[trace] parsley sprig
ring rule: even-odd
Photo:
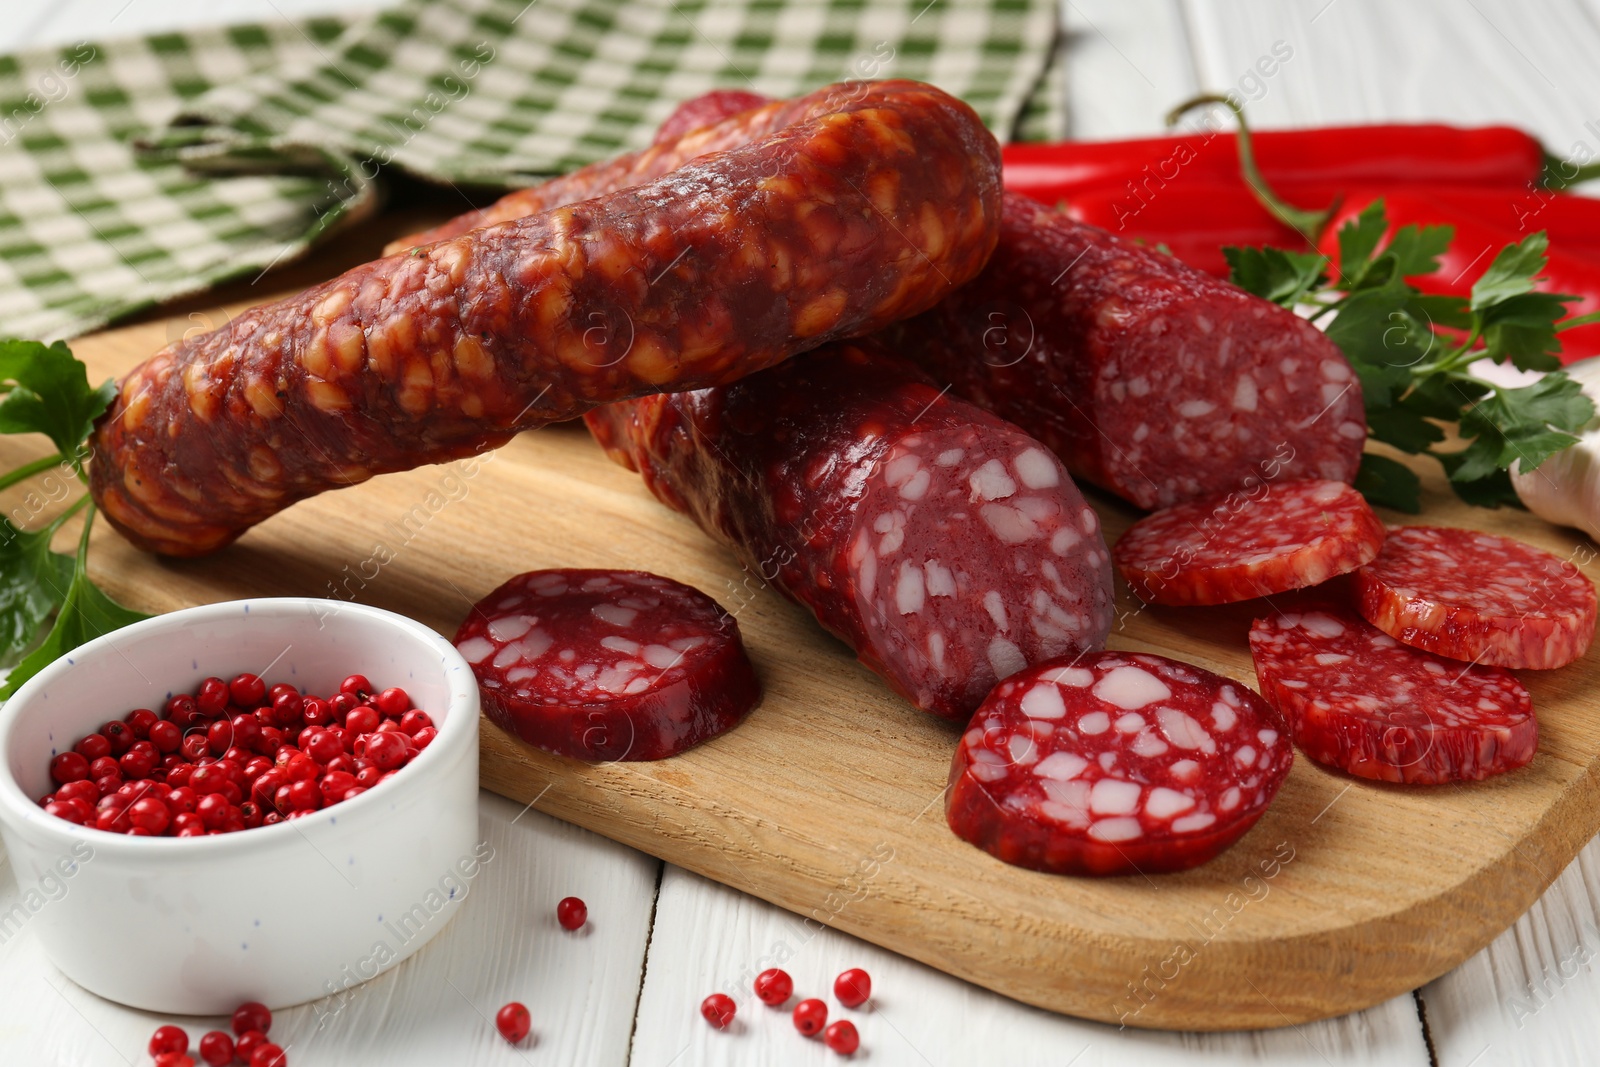
[[[0,698],[9,697],[22,683],[63,654],[96,637],[147,617],[115,602],[93,584],[87,574],[87,554],[95,507],[85,493],[39,529],[22,529],[8,516],[0,516],[0,666],[10,666]],[[0,434],[42,433],[55,445],[56,453],[0,475],[0,490],[37,478],[47,479],[48,489],[31,491],[20,510],[34,514],[65,498],[67,487],[87,482],[83,466],[93,425],[115,396],[116,386],[111,380],[91,388],[85,367],[61,341],[48,346],[36,341],[0,340]],[[62,527],[79,512],[84,512],[83,526],[74,555],[55,552],[50,545]]]
[[[1306,308],[1349,359],[1362,385],[1370,437],[1410,454],[1431,456],[1441,464],[1459,498],[1486,508],[1519,504],[1508,473],[1513,462],[1526,472],[1577,440],[1576,434],[1595,416],[1595,405],[1560,368],[1558,332],[1592,318],[1562,320],[1575,296],[1539,292],[1534,289],[1547,261],[1547,236],[1541,231],[1501,250],[1465,297],[1425,294],[1405,279],[1434,273],[1454,237],[1453,227],[1407,225],[1383,241],[1389,225],[1380,199],[1338,229],[1338,263],[1321,253],[1234,247],[1224,249],[1235,284],[1287,308]],[[1371,502],[1412,513],[1420,510],[1420,479],[1406,464],[1370,452],[1364,456],[1356,484]],[[1507,387],[1475,376],[1469,366],[1482,359],[1547,374],[1533,386]],[[1457,440],[1448,443],[1447,425],[1455,424]]]

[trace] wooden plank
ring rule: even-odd
[[[1272,810],[1238,846],[1203,869],[1160,879],[1068,880],[1011,869],[952,838],[938,812],[954,731],[897,700],[797,609],[753,581],[684,519],[656,505],[634,476],[606,462],[577,425],[522,436],[487,459],[393,475],[295,506],[212,559],[159,563],[97,529],[93,570],[113,590],[141,607],[160,609],[265,592],[359,597],[451,633],[472,600],[517,571],[551,565],[647,567],[703,588],[734,606],[768,689],[767,701],[739,730],[669,762],[580,766],[524,748],[484,728],[485,785],[525,801],[545,792],[539,808],[1031,1004],[1142,1026],[1205,1029],[1282,1025],[1376,1004],[1444,972],[1484,945],[1535,900],[1544,883],[1527,879],[1518,850],[1542,856],[1553,874],[1593,835],[1600,812],[1600,727],[1582,699],[1600,675],[1600,657],[1529,679],[1545,718],[1542,753],[1526,771],[1470,788],[1408,791],[1355,783],[1300,760]],[[1253,677],[1244,639],[1253,608],[1138,611],[1126,600],[1127,623],[1114,646],[1164,651],[1247,682]],[[172,327],[156,322],[81,340],[78,349],[96,376],[121,371],[159,346]],[[1433,489],[1429,520],[1486,525],[1568,554],[1573,540],[1528,515],[1467,511]],[[859,863],[888,854],[867,897],[845,909],[835,903],[859,887]],[[1098,501],[1112,539],[1132,518],[1124,506]],[[1159,976],[1180,941],[1190,945],[1195,960],[1165,978]],[[0,441],[0,465],[27,459],[26,442]],[[1270,883],[1260,883],[1260,863],[1293,853]]]
[[[1322,1067],[1334,1063],[1358,1063],[1372,1067],[1425,1067],[1429,1060],[1411,996],[1401,995],[1361,1014],[1263,1033],[1184,1035],[1108,1027],[1025,1008],[848,935],[799,921],[794,915],[669,865],[662,885],[632,1052],[632,1067],[777,1065],[821,1062],[819,1049],[796,1034],[789,1013],[802,996],[819,996],[829,1004],[830,1019],[850,1018],[862,1036],[861,1058],[877,1067],[926,1067],[930,1064],[1039,1064],[1047,1061],[1060,1067],[1198,1067],[1253,1063]],[[782,966],[796,981],[796,995],[782,1011],[764,1006],[751,993],[750,977],[769,966]],[[847,967],[863,967],[872,976],[874,997],[864,1010],[843,1010],[830,993],[834,976]],[[697,1015],[698,1000],[716,989],[731,994],[739,1005],[734,1029],[716,1032]]]
[[[469,900],[446,930],[414,956],[388,973],[337,996],[276,1013],[272,1033],[297,1067],[339,1067],[373,1061],[373,1049],[384,1049],[384,1063],[451,1064],[473,1067],[538,1062],[622,1067],[626,1062],[660,864],[644,855],[486,793],[480,808],[481,833],[494,852],[468,887]],[[50,966],[25,923],[0,940],[0,998],[7,1004],[0,1023],[0,1059],[9,1064],[72,1064],[78,1067],[106,1067],[149,1062],[143,1051],[154,1028],[170,1022],[184,1027],[195,1045],[203,1032],[228,1025],[224,1018],[172,1017],[128,1009],[84,992]],[[493,1014],[510,999],[530,1006],[534,1039],[521,1049],[509,1047],[494,1030]],[[571,893],[589,904],[590,924],[575,934],[561,930],[554,918],[555,901]],[[0,874],[0,916],[17,904],[19,892],[10,873]]]
[[[1070,138],[1080,141],[1156,134],[1163,130],[1163,116],[1173,105],[1199,91],[1179,0],[1063,0],[1062,21],[1066,40],[1065,67]]]

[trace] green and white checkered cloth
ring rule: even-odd
[[[380,168],[391,167],[443,185],[516,186],[648,143],[655,127],[678,102],[714,87],[739,87],[784,97],[849,77],[904,77],[930,81],[969,101],[998,135],[1059,136],[1063,118],[1059,80],[1051,70],[1058,46],[1055,0],[413,0],[349,23],[326,19],[196,31],[0,57],[0,336],[55,338],[80,333],[168,299],[257,273],[304,250],[333,226],[376,208]]]

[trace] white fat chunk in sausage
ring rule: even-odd
[[[1043,680],[1073,688],[1085,688],[1092,684],[1095,678],[1093,672],[1086,668],[1074,667],[1062,667],[1053,670],[1042,676]]]
[[[922,610],[925,602],[925,587],[922,569],[914,564],[903,563],[899,569],[895,592],[896,610],[902,615],[916,614]]]
[[[1143,829],[1137,818],[1127,817],[1119,817],[1098,820],[1087,830],[1088,836],[1104,842],[1117,842],[1133,840],[1143,836]]]
[[[1015,733],[1009,738],[1007,744],[1007,752],[1013,764],[1019,766],[1029,766],[1039,759],[1038,746],[1032,736],[1019,733]]]
[[[1033,684],[1018,703],[1022,713],[1032,719],[1060,720],[1066,713],[1064,700],[1056,686],[1045,682]]]
[[[1237,750],[1234,754],[1234,758],[1242,767],[1249,767],[1254,765],[1257,753],[1253,746],[1246,745]]]
[[[1148,671],[1135,666],[1120,666],[1107,673],[1093,688],[1094,695],[1107,703],[1126,710],[1132,710],[1144,707],[1154,702],[1171,698],[1171,690],[1163,681]]]
[[[1050,545],[1052,552],[1059,556],[1064,556],[1082,541],[1082,535],[1068,527],[1062,527],[1053,534]]]
[[[612,604],[597,604],[591,608],[592,615],[599,620],[618,627],[627,627],[632,626],[636,619],[638,614],[637,610]]]
[[[1005,466],[997,459],[991,459],[975,470],[969,477],[969,483],[975,498],[990,501],[1008,498],[1017,491],[1017,485],[1007,472]]]
[[[928,595],[935,597],[950,597],[955,595],[957,591],[956,583],[952,571],[936,561],[930,560],[923,563],[926,579],[926,588]]]
[[[1097,815],[1130,815],[1137,811],[1143,790],[1139,784],[1114,778],[1103,778],[1093,784],[1090,797],[1090,810]]]
[[[953,448],[940,453],[936,459],[936,463],[941,466],[948,467],[953,466],[961,462],[964,456],[964,450],[960,448]]]
[[[1221,701],[1213,702],[1212,711],[1212,722],[1218,732],[1226,733],[1232,729],[1237,721],[1237,716],[1233,708]]]
[[[1062,751],[1053,753],[1034,766],[1033,773],[1039,777],[1063,782],[1073,780],[1089,766],[1088,761],[1075,753]]]
[[[1128,712],[1116,719],[1113,724],[1118,733],[1133,734],[1137,733],[1147,725],[1144,717],[1134,712]]]
[[[935,668],[943,674],[945,665],[944,659],[946,644],[943,634],[937,631],[933,631],[928,634],[927,643],[930,658]]]
[[[1187,783],[1197,782],[1199,778],[1200,765],[1197,761],[1190,759],[1184,759],[1173,762],[1167,769],[1174,779]]]
[[[1080,717],[1077,724],[1078,732],[1087,736],[1094,736],[1105,732],[1110,728],[1111,722],[1110,717],[1106,712],[1094,711]]]
[[[1196,720],[1181,710],[1162,706],[1156,713],[1162,734],[1174,745],[1184,750],[1198,750],[1207,754],[1215,754],[1216,744],[1210,733]]]
[[[1200,418],[1210,414],[1216,410],[1216,403],[1200,399],[1192,399],[1180,403],[1177,409],[1180,416],[1187,419]]]
[[[618,635],[608,635],[599,642],[602,647],[629,655],[634,655],[638,653],[641,647],[638,642]]]
[[[522,614],[497,617],[491,620],[487,627],[488,636],[496,642],[502,643],[519,638],[528,632],[537,622],[537,617]]]
[[[1195,807],[1196,801],[1187,794],[1162,786],[1152,789],[1144,808],[1146,814],[1154,818],[1166,820]]]
[[[1338,620],[1328,615],[1320,613],[1309,613],[1299,618],[1299,625],[1316,635],[1326,638],[1336,638],[1345,632],[1345,626]]]
[[[997,636],[990,641],[987,650],[987,658],[997,678],[1005,678],[1025,668],[1027,664],[1023,654],[1016,644],[1004,638]]]
[[[1169,750],[1170,746],[1152,731],[1147,730],[1140,733],[1130,745],[1130,750],[1136,755],[1146,758],[1153,758],[1163,755]]]
[[[1180,817],[1171,824],[1173,831],[1180,833],[1188,833],[1206,829],[1216,822],[1216,816],[1206,811]]]
[[[1350,367],[1343,361],[1331,359],[1321,361],[1320,367],[1323,377],[1332,382],[1344,382],[1349,380],[1352,375]]]
[[[652,644],[644,647],[640,655],[647,664],[660,670],[667,670],[676,665],[683,657],[683,653],[661,644]]]
[[[1327,382],[1321,386],[1321,397],[1324,404],[1330,406],[1338,401],[1348,390],[1350,386]]]
[[[1038,534],[1038,527],[1025,513],[1014,507],[997,504],[984,504],[979,511],[984,524],[1003,542],[1012,545],[1025,543]]]
[[[1041,449],[1030,448],[1025,450],[1016,457],[1014,465],[1022,484],[1029,489],[1037,490],[1055,487],[1059,484],[1059,474],[1055,460]]]
[[[1240,411],[1251,412],[1257,411],[1258,401],[1258,390],[1254,379],[1246,375],[1240,378],[1236,384],[1232,404],[1233,408]]]
[[[480,663],[496,650],[497,646],[486,638],[481,636],[474,636],[460,643],[457,647],[458,652],[470,663],[475,665]]]
[[[984,608],[997,628],[1002,632],[1008,629],[1007,615],[1004,603],[999,592],[995,590],[991,590],[985,593],[983,601]]]
[[[924,497],[931,484],[931,474],[925,469],[919,467],[916,473],[898,489],[900,497],[909,501],[919,501]]]

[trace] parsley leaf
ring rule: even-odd
[[[1441,464],[1459,498],[1485,508],[1518,503],[1507,469],[1533,470],[1551,455],[1571,445],[1595,414],[1595,405],[1560,368],[1560,331],[1567,323],[1568,305],[1579,298],[1537,289],[1547,261],[1548,239],[1541,231],[1501,250],[1472,287],[1470,298],[1422,293],[1406,279],[1434,274],[1455,235],[1452,227],[1407,225],[1390,234],[1383,201],[1377,199],[1338,230],[1339,281],[1328,287],[1325,277],[1326,258],[1262,248],[1225,249],[1235,283],[1272,300],[1314,306],[1313,322],[1332,314],[1326,334],[1344,353],[1361,382],[1370,437],[1410,454],[1430,456]],[[1365,455],[1356,484],[1373,503],[1411,512],[1421,505],[1416,473],[1394,459]],[[1545,374],[1535,385],[1509,389],[1473,376],[1469,366],[1482,358]],[[1449,423],[1455,423],[1464,446],[1440,452]]]
[[[69,584],[54,624],[42,642],[10,671],[0,692],[0,699],[9,699],[23,683],[60,657],[87,642],[150,616],[129,609],[115,602],[93,584],[87,575],[86,557],[95,508],[89,506]]]
[[[1234,284],[1281,306],[1292,308],[1309,292],[1324,285],[1327,280],[1324,270],[1327,264],[1327,258],[1317,253],[1297,253],[1269,247],[1260,248],[1227,246],[1222,249],[1229,266]]]
[[[0,517],[0,665],[13,664],[36,640],[40,627],[62,604],[73,576],[74,558],[50,551],[50,542],[57,528],[53,525],[41,532],[23,532],[6,519]]]
[[[5,392],[0,402],[0,433],[38,432],[47,435],[63,456],[75,457],[97,418],[107,409],[116,392],[115,383],[109,380],[94,389],[89,386],[85,365],[73,357],[67,346],[59,341],[47,347],[39,341],[0,340],[0,389]]]
[[[1369,452],[1363,454],[1354,487],[1373,505],[1387,507],[1410,514],[1421,512],[1420,483],[1418,476],[1406,465],[1388,457]]]

